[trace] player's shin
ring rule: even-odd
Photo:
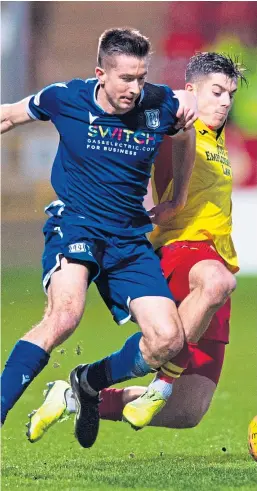
[[[128,338],[121,350],[117,351],[100,361],[87,365],[80,375],[80,383],[83,388],[93,396],[97,394],[101,390],[117,383],[125,381],[132,378],[141,377],[151,372],[152,368],[147,364],[142,355],[139,345],[142,334],[138,332]]]
[[[20,339],[16,344],[7,361],[1,377],[1,423],[3,424],[6,418],[8,412],[14,405],[31,382],[42,370],[47,364],[49,359],[49,355],[47,352],[37,345]]]

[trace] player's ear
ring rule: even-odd
[[[194,91],[194,88],[192,83],[186,83],[185,87],[185,91],[186,90],[191,92]]]
[[[100,85],[104,86],[106,75],[106,73],[104,69],[98,66],[97,66],[95,70],[95,74],[97,79],[99,80],[100,84]]]
[[[190,92],[194,92],[192,93],[196,94],[196,88],[195,84],[189,82],[185,84],[185,90],[189,91]]]

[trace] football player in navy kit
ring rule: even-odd
[[[77,367],[71,374],[71,381],[81,417],[76,420],[75,433],[82,446],[91,447],[97,435],[99,391],[115,383],[144,375],[170,361],[179,367],[179,361],[174,358],[179,353],[183,352],[184,342],[183,328],[174,301],[161,271],[159,260],[145,235],[152,229],[151,221],[142,204],[147,188],[152,163],[165,134],[174,135],[182,128],[186,130],[175,137],[181,139],[181,157],[188,162],[188,171],[185,177],[184,196],[176,196],[177,202],[185,198],[187,185],[195,158],[195,135],[192,126],[197,117],[195,97],[181,90],[175,93],[167,86],[146,83],[150,50],[149,40],[133,28],[105,30],[99,41],[96,78],[86,80],[74,79],[69,82],[52,84],[37,94],[15,104],[2,105],[1,132],[6,132],[18,125],[37,120],[52,121],[61,137],[52,170],[51,182],[58,198],[46,208],[48,219],[44,227],[45,245],[43,256],[43,286],[48,295],[48,305],[43,319],[17,342],[6,363],[2,376],[1,421],[4,422],[8,412],[35,377],[47,364],[52,350],[70,336],[79,323],[84,311],[87,290],[91,282],[95,281],[101,295],[118,323],[122,324],[132,316],[142,330],[129,338],[121,350],[98,362]],[[162,213],[157,207],[152,219],[156,224],[162,221]],[[86,432],[81,422],[91,420],[91,430]]]

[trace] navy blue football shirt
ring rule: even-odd
[[[179,103],[169,86],[146,83],[140,97],[132,110],[123,115],[108,114],[98,105],[96,95],[99,84],[97,79],[74,79],[69,82],[52,84],[30,98],[28,109],[30,117],[44,121],[52,121],[61,137],[52,170],[51,183],[57,195],[65,204],[63,215],[79,218],[86,226],[100,228],[104,231],[123,236],[140,234],[148,232],[152,229],[150,220],[142,204],[146,193],[152,164],[165,134],[175,134],[176,114]]]

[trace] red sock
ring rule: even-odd
[[[100,393],[100,397],[101,401],[99,405],[100,418],[115,421],[122,421],[122,412],[124,407],[123,400],[123,393],[124,389],[106,388],[108,389],[103,389]]]
[[[180,376],[187,367],[191,358],[192,354],[192,349],[197,345],[194,343],[189,343],[185,342],[182,349],[171,361],[164,364],[159,371],[157,376],[168,383],[172,383],[175,379],[180,377]]]

